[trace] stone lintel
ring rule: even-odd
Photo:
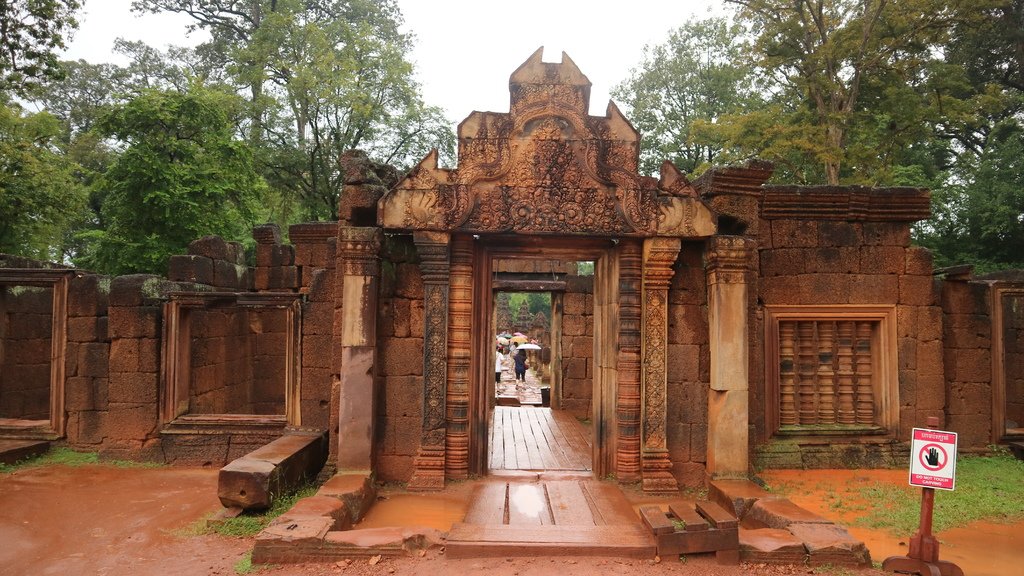
[[[338,236],[338,223],[333,221],[328,222],[310,222],[294,224],[289,227],[289,239],[292,244],[302,244],[326,242],[329,238]]]
[[[764,190],[761,215],[764,219],[829,220],[878,222],[886,221],[899,222],[914,222],[931,218],[930,192],[926,189],[905,187],[875,188],[860,186],[766,186]]]
[[[732,166],[714,167],[707,171],[694,181],[693,185],[701,197],[709,198],[721,195],[746,196],[753,196],[760,197],[763,193],[762,186],[771,176],[775,167],[769,162],[754,160],[742,166]]]

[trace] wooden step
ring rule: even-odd
[[[460,523],[455,525],[449,533],[444,555],[451,558],[549,556],[588,556],[642,558],[653,558],[656,551],[655,542],[650,533],[639,525],[625,526],[567,526],[551,525],[529,526],[495,525],[477,525]]]

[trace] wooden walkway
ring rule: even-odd
[[[449,533],[446,544],[446,557],[564,556],[569,555],[653,558],[656,550],[653,535],[643,526],[627,500],[617,486],[594,480],[572,480],[525,482],[491,480],[476,487],[464,522],[455,524]]]
[[[592,445],[581,424],[571,415],[566,412],[540,407],[514,407],[496,406],[491,420],[489,432],[489,470],[502,470],[590,471],[592,467]]]

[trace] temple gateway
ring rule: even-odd
[[[960,435],[961,452],[1024,439],[1024,277],[1013,274],[974,277],[969,267],[934,271],[928,250],[911,245],[910,226],[930,216],[929,192],[923,189],[767,185],[773,168],[764,162],[713,168],[692,181],[666,161],[657,179],[637,173],[640,136],[612,102],[603,116],[589,116],[590,81],[565,54],[558,63],[542,62],[540,50],[511,74],[509,112],[474,112],[458,126],[458,164],[445,169],[432,152],[404,177],[354,151],[341,158],[347,180],[338,221],[291,225],[287,243],[273,224],[256,228],[256,266],[248,266],[241,246],[211,236],[194,241],[187,254],[170,258],[167,278],[144,275],[114,277],[13,257],[0,259],[0,437],[62,442],[112,456],[222,466],[286,434],[323,435],[327,462],[341,473],[428,490],[500,468],[549,469],[560,459],[522,457],[512,466],[498,452],[526,450],[515,442],[547,439],[540,417],[575,427],[581,436],[557,449],[582,453],[573,468],[660,493],[721,478],[747,478],[755,467],[903,467],[911,430],[933,416]],[[530,358],[551,399],[527,417],[505,411],[495,380],[495,336],[508,328],[503,293],[544,293],[551,303],[548,319],[522,330],[542,345]]]

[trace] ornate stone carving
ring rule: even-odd
[[[641,250],[638,242],[624,239],[619,246],[619,345],[617,361],[618,385],[616,401],[616,413],[618,429],[618,444],[616,450],[616,473],[619,482],[632,482],[639,479],[640,467],[640,335],[641,313]]]
[[[470,363],[472,309],[473,305],[472,261],[473,257],[473,239],[467,236],[456,236],[452,243],[449,301],[447,396],[446,476],[450,479],[464,479],[468,477],[469,439]]]
[[[709,240],[706,256],[706,268],[709,285],[721,283],[734,284],[748,284],[748,276],[753,270],[753,258],[755,243],[752,239],[736,236],[718,236]]]
[[[377,276],[379,272],[379,255],[381,244],[381,232],[379,228],[341,226],[338,233],[338,251],[340,256],[341,274],[351,276]]]
[[[712,212],[699,200],[688,181],[670,164],[663,169],[661,181],[638,175],[639,136],[613,102],[609,104],[605,117],[588,116],[590,82],[565,54],[560,64],[542,63],[539,50],[513,74],[510,81],[511,113],[474,112],[459,127],[458,169],[439,169],[435,152],[430,154],[379,202],[379,223],[386,228],[468,232],[517,232],[617,236],[663,236],[708,237],[715,232]]]
[[[410,489],[438,489],[444,486],[446,430],[446,419],[447,337],[449,260],[448,236],[442,233],[430,232],[416,232],[413,237],[420,259],[424,288],[424,396],[421,444],[420,450],[414,462],[414,474],[408,485]]]
[[[668,457],[666,438],[666,401],[668,322],[668,290],[674,271],[671,267],[678,255],[681,245],[679,238],[656,238],[645,240],[643,248],[643,307],[644,313],[642,353],[643,359],[642,365],[644,409],[643,419],[642,482],[645,491],[662,492],[678,490],[678,486],[671,472],[672,464]]]

